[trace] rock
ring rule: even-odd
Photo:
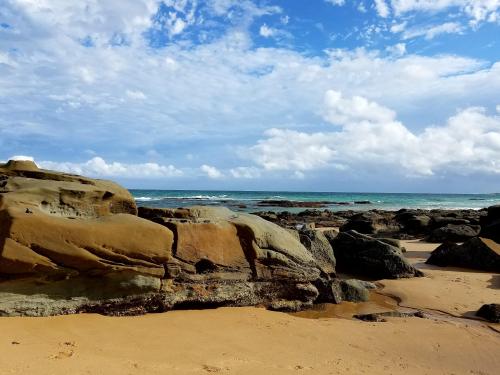
[[[339,284],[341,292],[341,301],[356,302],[365,302],[369,300],[369,290],[376,289],[376,285],[370,282],[354,279],[348,279],[346,280],[340,280]]]
[[[450,242],[462,242],[474,237],[478,235],[480,231],[480,226],[465,225],[447,224],[446,226],[435,229],[427,239],[430,242],[435,242],[437,243],[449,241]]]
[[[476,269],[495,272],[500,272],[500,245],[489,239],[479,237],[475,237],[465,242],[461,245],[449,242],[443,244],[433,251],[426,263],[443,267],[447,266],[451,266]]]
[[[300,201],[278,200],[265,200],[257,202],[257,206],[270,207],[284,207],[291,208],[296,207],[303,208],[301,207],[319,208],[327,206],[330,202],[320,201]]]
[[[325,274],[335,276],[335,263],[336,263],[333,250],[328,239],[323,232],[315,230],[304,230],[299,232],[300,241],[312,255],[321,269]]]
[[[492,304],[486,304],[484,305],[476,312],[476,316],[478,316],[483,318],[493,323],[500,323],[500,304],[496,304],[494,303]]]
[[[384,318],[388,317],[405,318],[412,317],[425,318],[425,314],[421,311],[411,312],[390,311],[386,312],[355,315],[352,317],[360,320],[370,322],[384,322],[388,321]]]
[[[369,290],[376,289],[376,285],[370,282],[354,279],[340,280],[342,279],[334,279],[326,281],[323,279],[319,279],[315,284],[319,292],[319,296],[316,302],[321,303],[330,302],[328,303],[355,302],[365,302],[369,300]]]
[[[402,209],[396,214],[395,219],[404,229],[405,233],[416,234],[424,233],[427,231],[430,224],[431,220],[430,216],[422,213],[419,211]]]
[[[21,206],[32,211],[39,210],[49,215],[61,217],[86,217],[93,218],[109,214],[125,213],[135,215],[137,214],[137,209],[134,199],[127,190],[112,182],[103,180],[95,180],[79,176],[38,169],[35,163],[26,161],[10,161],[4,165],[0,165],[0,207],[5,206]]]
[[[323,230],[323,233],[329,242],[333,241],[337,236],[339,232],[338,230],[334,229],[329,229],[327,230]]]
[[[401,250],[396,247],[352,230],[345,232],[340,232],[338,236],[332,241],[332,245],[337,263],[338,271],[361,275],[377,279],[422,276],[422,272],[416,269],[405,259]]]
[[[500,244],[500,205],[495,205],[497,206],[492,206],[488,208],[486,216],[482,218],[481,223],[482,228],[481,232],[481,236],[487,238],[491,239],[496,242]]]
[[[383,215],[378,212],[369,211],[367,212],[363,212],[355,215],[350,218],[349,221],[340,228],[341,232],[349,231],[354,230],[360,233],[367,234],[375,234],[385,232],[385,233],[390,232],[398,231],[399,229],[393,221],[392,222],[391,214]]]
[[[95,312],[113,315],[122,315],[164,311],[179,308],[262,305],[274,309],[299,309],[310,306],[320,295],[314,284],[325,274],[312,254],[288,231],[254,215],[233,212],[223,208],[194,207],[187,209],[141,209],[141,217],[136,216],[137,208],[129,192],[114,183],[40,169],[32,162],[11,162],[0,166],[0,316],[25,315],[38,316],[84,312]]]

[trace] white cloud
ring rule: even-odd
[[[271,37],[276,34],[276,30],[267,26],[268,25],[264,24],[260,26],[259,33],[262,37],[267,37],[265,38]]]
[[[405,54],[406,52],[406,44],[404,43],[398,43],[392,46],[388,46],[386,49],[389,53],[395,56],[401,56]]]
[[[445,124],[449,115],[457,109],[472,106],[495,108],[500,90],[500,63],[452,55],[421,56],[403,53],[403,45],[395,45],[386,50],[329,50],[326,55],[314,56],[283,47],[259,48],[253,42],[246,23],[234,23],[219,37],[198,43],[182,39],[190,30],[188,25],[179,36],[184,43],[168,43],[160,48],[151,48],[144,36],[157,9],[156,1],[125,2],[121,1],[98,2],[87,0],[76,2],[46,0],[34,2],[9,2],[5,4],[16,16],[12,21],[12,30],[2,30],[0,41],[0,147],[5,154],[34,153],[50,160],[46,150],[57,150],[57,160],[76,160],[90,157],[82,150],[91,149],[106,160],[135,160],[139,163],[149,160],[146,150],[156,149],[172,158],[174,164],[189,164],[199,173],[199,160],[209,160],[222,175],[240,178],[252,172],[238,169],[242,162],[226,156],[242,144],[254,144],[256,135],[274,127],[258,145],[268,148],[256,167],[259,171],[263,165],[275,170],[286,164],[290,170],[308,170],[316,165],[342,167],[342,159],[336,164],[338,138],[330,138],[331,129],[323,127],[327,114],[343,128],[354,121],[366,127],[367,141],[378,138],[372,134],[375,130],[389,134],[393,132],[419,137],[428,124]],[[248,1],[216,0],[206,3],[220,16],[242,17],[281,13],[278,7],[260,8]],[[190,1],[176,1],[176,18],[187,22]],[[325,114],[324,93],[330,89],[342,95],[333,100],[345,106],[331,106]],[[117,47],[109,43],[115,33],[123,34],[128,43]],[[279,147],[287,150],[287,135],[298,149],[282,156]],[[89,36],[93,42],[93,47],[82,46],[81,39]],[[186,160],[184,154],[196,152],[196,160]],[[405,24],[399,28],[394,25],[394,32],[402,32],[409,27]],[[396,126],[395,112],[405,126]],[[386,24],[402,24],[400,19],[392,19]],[[29,139],[29,148],[21,143],[19,139]],[[74,163],[78,169],[86,163]],[[401,13],[411,23],[411,18]]]
[[[253,167],[236,167],[238,168],[233,168],[229,171],[232,177],[235,178],[252,179],[257,178],[261,176],[261,172],[260,169]]]
[[[460,24],[456,22],[447,22],[440,25],[433,26],[429,26],[422,28],[407,29],[407,30],[403,32],[403,39],[409,39],[421,36],[425,36],[425,39],[430,40],[441,34],[460,34],[464,32],[464,27]]]
[[[361,96],[356,96],[347,99],[343,97],[341,92],[331,90],[327,90],[325,97],[326,110],[325,119],[326,119],[333,124],[340,125],[344,125],[355,122],[368,121],[379,123],[392,121],[395,117],[395,112],[376,103],[372,102]]]
[[[144,100],[147,98],[145,94],[142,91],[138,90],[137,91],[131,90],[126,90],[126,94],[130,99],[139,100]]]
[[[201,171],[207,175],[207,177],[211,178],[212,179],[218,179],[224,177],[223,173],[216,168],[217,167],[206,165],[202,165],[200,168]]]
[[[385,0],[374,0],[376,10],[380,17],[386,18],[389,16],[390,12],[389,6],[388,5]]]
[[[38,164],[41,168],[94,177],[147,178],[161,178],[179,177],[183,175],[183,172],[171,165],[160,165],[156,163],[151,163],[131,164],[115,162],[108,163],[102,157],[95,157],[83,163],[64,162],[40,161]]]
[[[405,20],[404,22],[397,24],[395,24],[390,27],[390,31],[393,33],[399,33],[405,30],[406,26],[407,26],[407,22]]]
[[[342,129],[336,132],[308,133],[291,130],[272,129],[265,132],[265,138],[249,149],[248,156],[260,166],[267,170],[297,171],[302,174],[308,171],[328,168],[341,169],[349,168],[354,170],[380,172],[387,168],[407,176],[427,176],[439,173],[454,173],[460,175],[468,175],[473,173],[500,174],[500,115],[488,116],[484,108],[474,107],[466,108],[448,119],[444,126],[429,126],[419,133],[412,132],[400,122],[388,114],[393,112],[377,104],[358,106],[359,98],[342,99],[342,101],[331,100],[331,91],[326,95],[325,104],[326,117],[336,124],[340,123],[331,119],[331,113],[348,112],[342,119]],[[383,116],[373,116],[374,109],[376,113],[382,110]],[[352,112],[347,108],[358,108]],[[363,110],[366,115],[360,115]]]
[[[34,158],[31,156],[19,155],[10,156],[8,160],[21,161],[30,161],[34,162]]]
[[[345,4],[345,0],[326,0],[324,1],[333,5],[340,6],[346,5]]]
[[[400,15],[414,11],[427,12],[439,12],[448,10],[451,8],[457,8],[470,19],[470,23],[474,26],[482,22],[497,22],[499,18],[500,6],[500,0],[391,0],[392,7],[397,15]]]

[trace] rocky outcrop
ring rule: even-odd
[[[500,245],[490,239],[476,237],[467,241],[461,245],[449,242],[443,244],[433,251],[426,263],[443,267],[448,266],[452,266],[477,269],[487,271],[500,272]]]
[[[401,249],[358,232],[352,230],[345,232],[340,232],[338,236],[332,241],[332,245],[337,262],[337,267],[338,271],[377,279],[392,278],[401,278],[418,276],[422,276],[421,272],[413,267],[404,257]]]
[[[395,232],[399,230],[399,226],[388,217],[372,211],[360,213],[351,217],[348,222],[341,227],[341,231],[347,231],[354,230],[360,233],[367,234],[375,234],[380,233]]]
[[[430,235],[427,239],[430,242],[440,243],[449,241],[450,242],[462,242],[474,237],[478,235],[482,227],[478,226],[459,224],[447,224],[446,226],[435,229]]]
[[[324,233],[318,230],[301,230],[299,234],[300,241],[316,260],[321,270],[326,274],[331,276],[335,276],[335,266],[336,262],[333,250],[328,239]]]
[[[403,209],[396,211],[373,210],[360,212],[351,210],[341,211],[319,210],[308,209],[297,213],[293,213],[285,211],[277,213],[271,212],[261,212],[257,214],[265,219],[276,223],[284,227],[294,228],[306,224],[315,224],[316,228],[325,227],[334,227],[339,228],[343,231],[353,230],[378,237],[387,237],[403,239],[423,239],[429,237],[436,230],[450,226],[466,226],[477,232],[480,226],[486,225],[485,218],[487,214],[487,210],[452,210],[438,209],[434,210],[412,209]],[[491,235],[500,232],[492,226]],[[448,230],[436,232],[439,234]],[[500,219],[496,225],[500,226]]]
[[[500,244],[500,205],[495,205],[497,206],[492,206],[488,208],[487,215],[482,218],[481,225],[482,226],[481,235],[482,237],[491,239]]]
[[[287,230],[250,214],[237,214],[227,209],[198,207],[174,210],[141,210],[141,217],[136,216],[137,211],[134,201],[128,191],[111,182],[42,170],[31,162],[11,162],[0,166],[0,315],[49,315],[82,312],[95,312],[120,315],[162,311],[178,308],[222,306],[262,305],[275,309],[297,310],[312,305],[319,293],[314,284],[319,278],[327,276],[313,255]]]
[[[482,317],[490,322],[495,323],[500,323],[500,304],[496,304],[494,303],[492,304],[486,304],[481,307],[476,313],[476,316]]]

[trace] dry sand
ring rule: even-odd
[[[369,323],[341,318],[311,319],[254,308],[224,308],[215,310],[195,311],[176,311],[163,314],[122,318],[113,318],[94,315],[84,315],[44,318],[0,318],[0,374],[204,374],[209,373],[232,374],[441,374],[495,375],[500,373],[500,334],[494,330],[500,327],[472,320],[450,318],[446,315],[432,319],[408,318],[391,318],[382,323]],[[499,275],[444,268],[427,267],[421,264],[435,246],[407,241],[408,255],[429,277],[422,278],[381,282],[387,287],[381,291],[399,297],[404,305],[447,311],[456,315],[469,314],[483,303],[500,302]],[[342,311],[353,310],[352,305],[344,305],[338,308]],[[379,307],[385,302],[378,300]]]

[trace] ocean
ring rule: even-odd
[[[306,208],[290,208],[262,205],[258,203],[273,200],[280,200],[310,202],[326,202],[322,209],[337,210],[368,210],[372,209],[393,210],[404,208],[439,209],[479,209],[500,203],[500,193],[492,194],[427,194],[405,193],[353,193],[331,192],[290,192],[268,191],[232,191],[144,190],[132,189],[131,192],[139,206],[166,208],[186,207],[196,205],[225,206],[233,210],[250,212],[257,211],[281,211],[285,210],[293,212],[304,210]]]

